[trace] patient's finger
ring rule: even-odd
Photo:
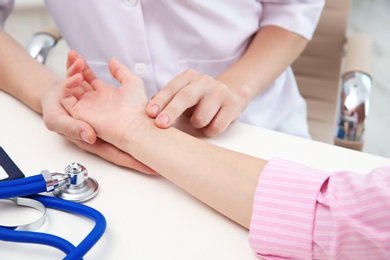
[[[142,80],[130,71],[126,66],[115,59],[111,59],[109,63],[109,68],[111,73],[122,85],[130,83],[138,83],[142,82]]]

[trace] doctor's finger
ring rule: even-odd
[[[179,117],[188,109],[196,105],[201,101],[204,96],[204,93],[201,88],[194,87],[192,84],[190,84],[180,90],[172,99],[162,110],[155,119],[155,123],[158,127],[162,128],[166,128],[172,126]]]
[[[201,74],[194,70],[190,69],[183,72],[178,75],[165,86],[157,93],[153,97],[151,101],[147,104],[146,113],[151,117],[156,117],[171,101],[178,92],[182,89],[201,76]]]
[[[77,120],[73,118],[67,114],[63,113],[50,113],[45,115],[44,114],[44,119],[46,127],[50,130],[66,136],[71,139],[83,141],[87,143],[93,144],[97,138],[96,133],[92,127],[87,123],[81,120]]]
[[[235,121],[236,121],[240,114],[238,110],[233,107],[222,107],[218,112],[209,125],[202,129],[202,131],[205,135],[209,137],[213,137],[218,135],[222,133],[227,129],[229,125]]]
[[[191,116],[190,123],[196,128],[201,128],[205,127],[210,124],[210,123],[217,114],[220,109],[221,109],[221,105],[220,100],[213,98],[209,96],[205,96],[196,106]]]
[[[85,151],[96,155],[104,159],[117,165],[129,168],[134,169],[143,173],[150,174],[158,174],[154,170],[142,163],[135,159],[135,158],[114,146],[98,138],[94,144],[90,144],[72,139],[70,139],[65,136],[66,140],[67,139],[76,145],[81,149]]]

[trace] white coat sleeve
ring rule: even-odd
[[[3,28],[4,26],[5,21],[11,12],[14,6],[14,0],[0,0],[0,28]]]
[[[268,26],[272,25],[277,26],[300,35],[309,40],[311,40],[312,37],[320,17],[326,0],[260,0],[263,7],[263,13],[260,22],[260,27]]]

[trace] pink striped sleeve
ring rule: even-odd
[[[315,169],[280,159],[272,159],[266,166],[261,175],[255,195],[249,238],[250,243],[255,253],[265,259],[343,259],[348,258],[359,259],[390,259],[390,168],[377,169],[368,175],[361,175],[348,172],[338,172],[331,175]]]
[[[390,259],[390,166],[373,170],[370,174],[360,174],[344,171],[334,173],[325,184],[318,196],[317,201],[318,201],[314,231],[314,253],[317,259]]]
[[[261,174],[255,194],[251,225],[250,230],[249,239],[252,249],[260,256],[267,259],[281,259],[285,258],[298,259],[313,259],[312,249],[314,216],[317,195],[322,185],[328,177],[324,172],[290,162],[275,158],[269,161]]]

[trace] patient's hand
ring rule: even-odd
[[[84,121],[93,127],[99,137],[98,141],[114,144],[121,142],[122,135],[127,131],[132,129],[133,124],[138,119],[143,117],[148,118],[145,113],[145,108],[148,101],[143,81],[130,72],[124,65],[114,59],[109,62],[109,68],[111,73],[121,84],[121,88],[116,88],[105,83],[97,78],[91,70],[80,69],[88,66],[83,58],[79,56],[67,70],[74,72],[69,73],[63,89],[60,102],[70,115],[76,119]],[[133,158],[129,156],[129,160],[134,160],[129,164],[136,169],[148,173],[154,173],[154,171]],[[114,147],[112,151],[119,148]]]

